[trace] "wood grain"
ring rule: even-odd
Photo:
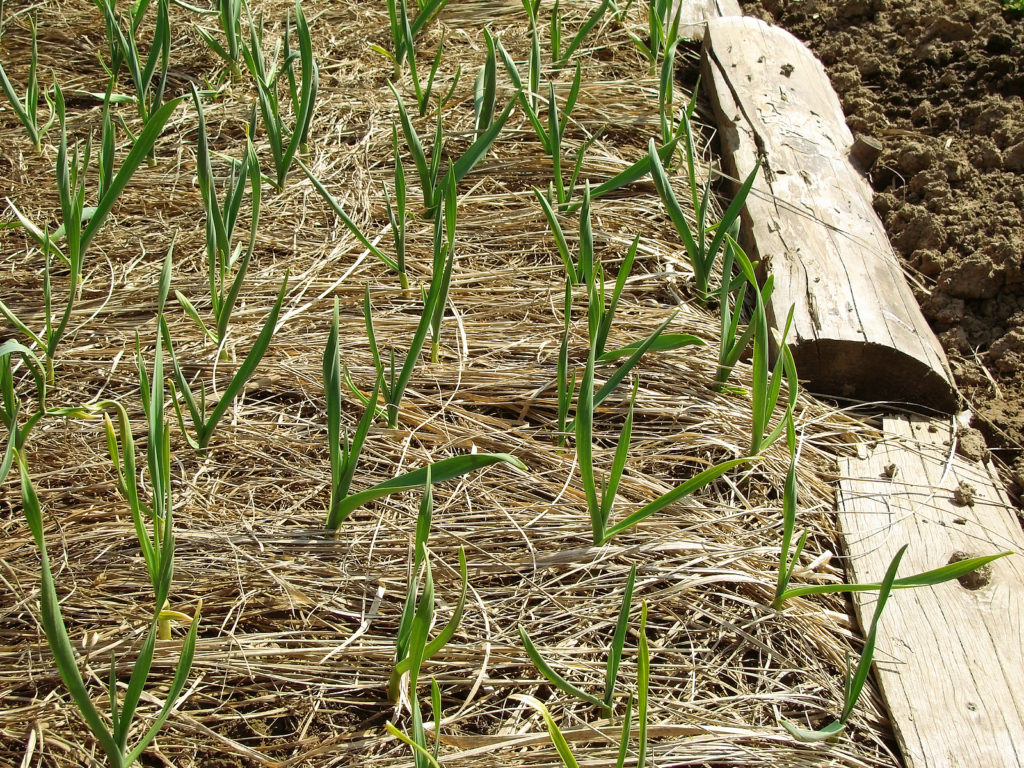
[[[734,16],[738,17],[743,14],[737,0],[673,0],[672,12],[673,16],[681,5],[680,25],[679,29],[681,38],[698,42],[702,40],[708,20],[716,18]]]
[[[908,768],[1008,768],[1024,764],[1024,562],[1019,554],[992,562],[988,584],[972,589],[954,581],[936,587],[893,591],[878,629],[875,673]],[[903,576],[945,565],[957,551],[976,556],[1011,550],[1024,553],[1024,534],[994,469],[952,454],[950,424],[920,417],[887,417],[884,422],[887,439],[860,458],[840,460],[839,519],[848,556],[847,580],[868,582],[880,580],[894,554],[903,544],[910,544],[898,573]],[[875,594],[859,593],[854,601],[862,627],[871,621]]]
[[[753,18],[724,18],[709,20],[703,48],[703,78],[716,114],[726,170],[736,178],[747,177],[760,155],[763,164],[744,213],[744,243],[775,277],[775,290],[768,311],[777,327],[794,305],[794,330],[789,340],[801,378],[808,380],[811,391],[868,400],[899,400],[950,410],[956,406],[955,390],[943,350],[924,318],[872,205],[872,190],[863,176],[850,164],[849,153],[854,140],[845,122],[839,101],[820,62],[792,34]]]

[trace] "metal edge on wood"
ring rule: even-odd
[[[768,312],[777,325],[794,305],[794,329],[789,342],[797,360],[799,373],[813,392],[872,400],[899,400],[951,412],[956,407],[957,395],[943,350],[920,310],[871,202],[873,193],[863,176],[852,166],[849,155],[854,140],[823,66],[800,41],[785,31],[749,17],[710,19],[704,40],[702,62],[703,80],[716,114],[724,164],[736,179],[746,178],[760,157],[763,163],[744,211],[745,244],[776,281]]]
[[[1024,767],[1024,562],[1019,554],[992,562],[986,573],[933,587],[893,591],[881,620],[877,640],[875,675],[908,768]],[[879,581],[894,554],[903,544],[909,544],[898,575],[904,576],[940,567],[953,559],[1024,550],[1024,534],[994,469],[954,454],[952,424],[935,418],[885,417],[885,439],[861,457],[840,460],[839,519],[847,555],[847,579],[854,582]],[[862,628],[870,623],[877,595],[857,592],[854,602]]]

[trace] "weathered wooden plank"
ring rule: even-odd
[[[794,305],[794,330],[789,341],[801,374],[813,391],[872,400],[902,400],[951,410],[955,405],[954,388],[945,355],[923,316],[873,207],[871,187],[848,159],[853,138],[845,122],[841,106],[820,62],[791,34],[754,18],[723,18],[709,21],[704,43],[703,78],[716,113],[726,170],[740,179],[749,175],[759,155],[764,162],[744,214],[746,244],[776,280],[769,311],[777,326]]]
[[[707,21],[716,18],[734,16],[743,16],[738,0],[673,0],[672,14],[680,12],[680,38],[699,42],[703,39]]]
[[[876,676],[908,768],[972,768],[1024,766],[1024,559],[1016,555],[992,563],[989,572],[966,586],[955,581],[937,587],[894,591],[880,623],[876,655]],[[1010,550],[1024,553],[1024,535],[994,470],[952,454],[950,424],[919,417],[885,418],[886,438],[863,458],[841,460],[839,517],[848,556],[847,579],[863,582],[880,580],[893,555],[904,544],[910,544],[900,568],[901,576],[942,566],[958,553],[976,556]],[[875,594],[857,594],[855,603],[862,626],[869,622],[874,609]]]

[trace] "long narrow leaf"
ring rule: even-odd
[[[421,487],[426,479],[427,468],[423,467],[375,485],[363,491],[349,496],[340,503],[336,510],[339,524],[354,510],[368,502],[394,493]],[[525,471],[526,467],[520,460],[511,455],[500,453],[480,453],[453,457],[430,464],[431,477],[434,484],[454,478],[499,462],[503,462]]]
[[[600,543],[605,543],[619,533],[635,525],[658,511],[706,486],[730,470],[740,465],[755,460],[749,456],[725,461],[704,471],[636,511],[617,524],[608,529]]]

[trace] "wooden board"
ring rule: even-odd
[[[848,159],[853,140],[836,95],[820,62],[792,34],[753,18],[723,18],[709,21],[703,48],[703,79],[716,114],[726,171],[739,179],[748,176],[760,155],[764,163],[744,212],[744,243],[775,277],[775,291],[769,306],[770,320],[781,327],[791,305],[795,307],[794,327],[789,340],[802,379],[808,380],[811,391],[870,400],[903,400],[951,411],[957,402],[945,355],[923,316],[873,207],[871,187]]]
[[[743,16],[738,0],[673,0],[672,13],[671,19],[681,6],[680,25],[680,38],[699,42],[703,39],[707,21],[715,18],[733,16]]]
[[[881,620],[877,640],[875,673],[908,768],[976,768],[1024,766],[1024,556],[1018,554],[993,562],[987,583],[972,589],[954,581],[936,587],[893,591]],[[885,418],[886,439],[861,458],[840,460],[839,517],[848,557],[847,579],[862,582],[879,581],[898,548],[909,543],[899,574],[904,576],[945,565],[956,551],[978,556],[1008,550],[1024,553],[1024,534],[993,469],[951,454],[949,423],[917,417]],[[867,627],[874,610],[875,594],[857,594],[855,604],[862,627]],[[963,503],[973,494],[973,505]]]

